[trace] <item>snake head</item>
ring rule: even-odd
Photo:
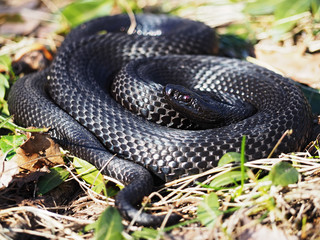
[[[196,99],[193,92],[190,90],[180,85],[168,84],[164,87],[164,94],[167,101],[173,106],[175,106],[179,108],[180,105],[188,106],[192,106],[192,105]]]
[[[194,90],[188,89],[181,85],[167,84],[164,88],[163,93],[168,104],[175,110],[193,122],[199,124],[201,128],[221,127],[233,122],[239,121],[247,117],[252,115],[255,111],[254,107],[227,93],[222,94],[223,97],[211,96],[204,93],[200,95]],[[228,102],[224,101],[228,98]]]
[[[196,123],[201,123],[202,127],[207,128],[211,127],[212,123],[220,119],[219,114],[219,110],[213,108],[215,107],[207,103],[206,99],[205,99],[194,91],[186,88],[184,86],[171,84],[167,84],[164,88],[163,92],[166,100],[169,105],[175,110],[180,113],[185,117]]]

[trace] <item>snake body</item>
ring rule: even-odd
[[[136,206],[144,196],[150,193],[153,187],[153,179],[150,172],[166,181],[201,172],[216,166],[220,157],[227,152],[240,150],[242,136],[246,135],[246,155],[249,161],[267,156],[287,129],[293,129],[293,134],[286,136],[277,148],[276,153],[296,151],[302,148],[310,136],[312,129],[312,118],[310,107],[300,90],[288,79],[266,69],[244,61],[212,56],[216,48],[216,36],[212,29],[202,23],[163,15],[136,15],[137,25],[133,34],[127,34],[131,20],[125,15],[108,16],[89,21],[71,31],[60,48],[54,61],[48,69],[19,79],[14,85],[9,96],[9,109],[16,122],[24,126],[51,127],[50,134],[55,140],[72,153],[92,163],[106,174],[123,182],[126,186],[117,196],[116,205],[124,218],[129,219],[135,218],[136,222],[143,225],[155,226],[160,225],[163,218],[142,212],[138,217]],[[188,130],[176,128],[183,126],[187,129],[192,123],[168,104],[164,97],[163,85],[168,83],[184,84],[188,89],[217,95],[221,92],[235,96],[253,106],[256,110],[252,115],[217,128]],[[146,87],[136,87],[132,81],[136,80],[148,83]],[[180,218],[176,215],[171,215],[168,224],[172,224]],[[116,94],[120,99],[118,103],[112,96]],[[112,86],[113,79],[117,79],[117,83]]]

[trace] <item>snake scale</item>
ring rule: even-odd
[[[72,30],[63,43],[50,67],[43,71],[22,77],[14,84],[9,95],[9,109],[17,123],[24,126],[49,127],[52,138],[73,154],[92,163],[106,174],[122,182],[127,186],[116,196],[116,205],[123,217],[130,220],[134,218],[138,224],[149,226],[159,226],[164,218],[143,212],[138,214],[137,207],[143,198],[153,190],[153,174],[166,181],[193,174],[215,167],[220,157],[227,152],[234,151],[239,152],[242,136],[246,135],[246,157],[250,160],[266,157],[286,130],[291,128],[294,132],[285,138],[277,148],[276,153],[296,151],[305,145],[312,131],[312,117],[310,107],[300,90],[288,79],[266,69],[244,61],[213,56],[217,45],[216,34],[211,28],[199,22],[163,15],[142,14],[134,16],[137,24],[132,34],[127,33],[131,22],[127,15],[118,15],[99,18],[87,22]],[[170,84],[185,85],[186,89],[196,92],[200,96],[202,91],[206,94],[218,95],[223,92],[226,100],[232,95],[256,109],[245,118],[208,129],[187,129],[193,125],[197,125],[197,118],[192,122],[184,114],[168,103],[172,97],[182,100],[182,104],[189,102],[189,94],[181,95],[174,90],[166,88]],[[168,221],[168,225],[177,222],[180,217],[173,214]],[[210,102],[219,102],[220,97],[213,97]]]

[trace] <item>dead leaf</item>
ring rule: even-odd
[[[47,67],[48,67],[53,58],[52,54],[49,51],[44,45],[36,43],[32,44],[23,48],[15,54],[12,64],[14,70],[17,75],[21,73],[25,73],[25,74],[45,69]]]
[[[258,44],[255,47],[256,58],[261,61],[266,63],[275,68],[279,70],[286,76],[291,78],[298,82],[306,84],[314,88],[320,88],[320,53],[309,54],[305,53],[305,47],[301,46],[278,46],[266,40],[267,41],[262,41]]]
[[[48,134],[44,133],[28,133],[27,136],[28,138],[16,151],[17,154],[10,160],[16,162],[20,168],[24,170],[28,170],[34,172],[44,167],[49,168],[60,164],[64,164],[64,162],[60,152],[59,146],[50,138]]]
[[[18,6],[11,6],[5,5],[0,8],[0,14],[2,22],[0,29],[0,33],[4,35],[10,34],[21,35],[26,35],[31,33],[40,25],[40,20],[35,18],[35,14],[30,11],[35,11],[36,7],[38,7],[38,4],[32,3],[28,3],[26,4],[21,4]]]
[[[257,239],[262,240],[268,240],[272,239],[283,240],[295,240],[299,239],[295,236],[287,236],[282,230],[278,229],[273,230],[265,226],[260,225],[254,228],[248,229],[241,234],[238,239],[241,240],[253,240]]]
[[[15,175],[19,173],[19,168],[17,163],[13,161],[4,161],[6,154],[3,154],[3,156],[1,156],[0,163],[0,190],[6,188],[12,180]]]
[[[14,155],[12,159],[8,161],[4,161],[6,154],[2,154],[3,156],[0,155],[0,190],[7,187],[10,183],[14,181],[20,186],[26,183],[38,180],[39,177],[51,171],[48,169],[56,165],[64,164],[64,162],[60,152],[59,145],[52,140],[47,133],[27,133],[27,139],[16,151],[16,155]]]
[[[282,229],[278,228],[274,228],[272,229],[269,227],[261,225],[257,225],[257,223],[253,220],[249,219],[248,217],[244,217],[240,222],[242,226],[238,228],[237,229],[238,238],[236,239],[243,240],[253,240],[257,239],[262,240],[268,240],[272,239],[283,240],[296,240],[299,239],[295,236],[289,235],[285,233]]]
[[[74,179],[73,181],[69,181],[61,183],[61,184],[44,195],[36,198],[22,200],[20,204],[17,205],[21,206],[41,206],[44,208],[60,206],[74,199],[75,195],[79,190],[79,186],[77,182]]]
[[[15,175],[13,180],[17,185],[19,188],[23,186],[23,185],[27,183],[32,182],[38,181],[39,178],[50,172],[49,168],[45,166],[41,168],[34,172],[27,172],[29,173],[20,172],[19,174]]]
[[[54,15],[49,9],[41,5],[40,0],[31,0],[23,1],[19,0],[15,3],[11,0],[9,1],[5,1],[5,5],[0,3],[0,35],[28,35],[32,34],[34,36],[44,37],[47,38],[48,34],[51,33],[59,28],[59,24],[57,21],[53,21]]]

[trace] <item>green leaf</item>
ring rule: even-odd
[[[160,238],[163,234],[163,233],[155,229],[149,228],[143,228],[139,231],[135,231],[132,235],[135,239],[147,239],[147,240],[162,239]]]
[[[231,172],[227,172],[215,178],[210,184],[210,186],[217,189],[228,185],[233,184],[237,185],[238,182],[241,181],[242,177],[242,172],[240,171],[229,171]],[[244,175],[244,178],[245,180],[249,178],[246,172]]]
[[[46,132],[50,129],[48,128],[32,128],[30,129],[21,127],[17,125],[10,121],[13,118],[11,117],[7,117],[0,115],[0,127],[8,129],[12,131],[19,130],[26,132]]]
[[[294,0],[296,1],[288,0],[284,0],[278,3],[277,6],[274,12],[275,20],[276,20],[275,24],[271,30],[271,32],[272,36],[276,39],[280,39],[283,34],[289,31],[295,26],[299,19],[300,19],[305,16],[300,14],[310,10],[309,9],[311,4],[310,0]]]
[[[53,167],[55,168],[50,168],[50,170],[51,172],[39,178],[38,185],[38,194],[40,194],[42,195],[48,192],[58,186],[65,181],[68,177],[70,173],[64,168],[60,167]]]
[[[258,182],[261,182],[272,181],[271,178],[270,174],[267,175],[259,179],[258,178]]]
[[[241,162],[241,154],[236,152],[229,152],[225,154],[221,157],[221,158],[218,163],[218,167],[221,167],[227,164],[234,162]]]
[[[305,16],[303,13],[311,10],[316,16],[318,12],[316,6],[319,4],[315,4],[315,0],[262,0],[257,0],[255,1],[251,1],[245,5],[244,13],[245,12],[251,15],[271,15],[273,12],[274,19],[275,21],[270,33],[275,40],[280,40],[284,33],[289,31],[296,25],[299,20]]]
[[[2,74],[0,74],[0,84],[6,88],[9,88],[9,83],[8,78],[7,78]]]
[[[15,131],[15,128],[11,126],[10,127],[10,122],[12,118],[13,117],[5,117],[0,115],[0,128],[7,128],[12,131]]]
[[[267,15],[273,13],[276,8],[276,6],[281,0],[258,0],[254,1],[251,1],[246,4],[244,10],[244,12],[249,14],[252,15]]]
[[[84,232],[88,232],[97,228],[97,226],[98,222],[96,221],[92,223],[85,226],[83,230]]]
[[[2,136],[0,140],[0,148],[2,152],[6,152],[10,150],[11,150],[7,155],[7,159],[11,159],[16,153],[16,149],[21,145],[26,138],[26,136],[24,135],[5,135],[7,136]]]
[[[318,0],[311,0],[311,7],[313,15],[314,15],[315,21],[318,21],[319,23],[320,19],[320,1]]]
[[[7,102],[6,100],[2,100],[4,101],[0,101],[0,108],[1,114],[5,116],[9,116],[10,115]]]
[[[284,34],[292,29],[293,29],[296,24],[296,21],[290,21],[286,22],[283,22],[279,23],[276,22],[275,24],[270,31],[270,33],[272,36],[274,40],[279,41],[283,35]]]
[[[122,221],[121,217],[119,213],[115,208],[111,207],[107,207],[105,211],[101,214],[97,221],[97,225],[95,229],[95,239],[98,240],[119,240],[123,239],[122,233],[123,229],[123,226],[121,222]]]
[[[11,60],[9,56],[7,55],[1,55],[0,58],[0,67],[3,68],[4,71],[6,72],[10,72],[11,70]]]
[[[111,11],[114,3],[114,0],[77,0],[79,1],[75,1],[64,8],[61,13],[63,16],[69,23],[72,28],[80,24],[93,18],[110,14]]]
[[[6,78],[8,80],[10,79],[10,75],[11,76],[15,77],[15,75],[13,71],[11,63],[12,63],[11,60],[10,56],[6,55],[0,55],[0,67],[4,73],[3,74]],[[9,84],[7,84],[6,87],[9,87]]]
[[[1,55],[0,58],[0,69],[1,69],[3,73],[0,73],[0,110],[1,114],[3,114],[9,116],[9,112],[7,102],[5,99],[6,93],[9,88],[9,84],[10,76],[14,76],[14,75],[11,64],[11,59],[9,56],[5,55]]]
[[[297,170],[290,164],[287,162],[279,162],[273,166],[269,173],[271,180],[275,186],[276,185],[287,186],[287,185],[292,184],[297,182],[299,178],[299,174]]]
[[[8,78],[7,78],[2,74],[0,74],[0,100],[3,101],[5,96],[6,91],[9,87],[9,83]]]
[[[91,189],[99,194],[103,191],[106,196],[108,194],[107,193],[103,176],[93,165],[86,161],[75,157],[73,161],[74,166],[77,172],[83,180],[85,180],[88,184],[95,186]]]
[[[246,136],[245,134],[242,138],[241,147],[241,152],[240,156],[241,154],[240,161],[241,161],[240,168],[242,176],[241,177],[241,183],[240,194],[241,194],[243,189],[245,177],[246,172],[245,167],[245,165],[244,165],[247,160],[246,161],[245,152],[245,146],[246,140]]]
[[[295,1],[289,0],[282,0],[277,3],[274,13],[276,21],[277,20],[285,18],[292,16],[308,11],[310,7],[311,3],[311,1],[309,0],[293,0]]]
[[[217,195],[214,193],[212,193],[204,197],[203,201],[201,201],[198,207],[197,214],[199,221],[204,225],[211,228],[214,227],[215,222],[217,219],[222,213],[223,212],[219,210],[219,203]]]

